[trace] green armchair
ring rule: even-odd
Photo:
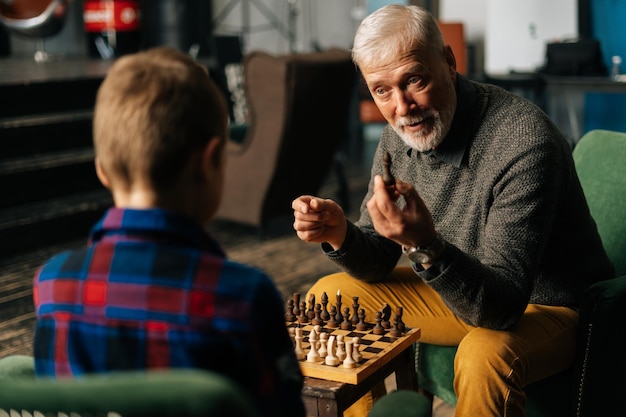
[[[610,415],[626,415],[626,404],[620,398],[624,394],[626,367],[620,335],[626,333],[626,133],[595,130],[587,133],[576,146],[573,152],[576,169],[605,248],[615,267],[617,278],[596,283],[585,292],[581,301],[576,361],[571,369],[525,387],[527,396],[526,413],[528,417],[575,417]],[[421,389],[453,405],[457,403],[453,387],[454,374],[453,365],[456,348],[418,343],[418,384]]]
[[[34,379],[34,358],[26,356],[13,356],[0,359],[0,415],[70,415],[74,416],[119,415],[123,417],[185,417],[231,416],[236,417],[252,417],[256,415],[245,393],[230,381],[217,374],[206,371],[187,369],[175,369],[159,371],[131,371],[85,376],[78,379]]]

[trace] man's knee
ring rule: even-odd
[[[344,272],[340,272],[327,275],[322,277],[317,280],[310,288],[308,292],[310,294],[317,294],[319,297],[324,291],[329,295],[337,293],[337,291],[346,286],[349,281],[354,280],[351,276]]]
[[[496,371],[501,374],[508,373],[514,360],[515,362],[516,355],[512,346],[513,339],[510,333],[503,331],[499,331],[482,328],[476,328],[469,332],[460,342],[455,359],[455,374],[461,374],[469,372],[472,374],[490,372]]]

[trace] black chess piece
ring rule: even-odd
[[[328,297],[326,292],[323,292],[322,296],[321,297],[321,303],[322,307],[321,318],[324,321],[328,321],[330,317],[328,310],[327,303],[328,305]]]
[[[345,307],[343,313],[343,321],[341,322],[340,327],[343,330],[352,330],[352,323],[349,318],[350,314],[350,309],[349,307]]]
[[[336,313],[335,319],[339,324],[343,320],[342,313],[342,309],[341,311],[342,306],[341,295],[339,294],[337,294]]]
[[[313,294],[311,294],[309,298],[308,305],[309,306],[308,308],[307,315],[310,321],[311,320],[315,317],[314,306],[315,308],[315,295]]]
[[[351,298],[353,298],[353,306],[352,304],[353,310],[353,315],[351,319],[352,324],[355,325],[357,324],[359,320],[358,319],[359,302],[359,297],[356,296]]]
[[[300,308],[299,310],[300,302],[300,293],[295,293],[293,295],[294,309],[293,313],[297,318],[300,314]]]
[[[402,333],[398,328],[399,316],[400,315],[396,314],[395,313],[393,321],[393,325],[390,330],[389,334],[393,337],[400,337]]]
[[[288,322],[292,322],[296,321],[296,317],[293,311],[294,311],[294,303],[293,299],[289,299],[287,302],[286,310],[285,315],[285,320]]]
[[[375,321],[376,323],[373,328],[372,332],[377,335],[381,335],[385,334],[385,330],[383,326],[381,325],[382,317],[382,313],[383,312],[380,311],[376,312],[376,317]]]
[[[386,302],[381,310],[382,316],[381,324],[385,329],[389,329],[391,326],[390,320],[391,318],[391,307]]]
[[[306,302],[301,300],[300,305],[300,314],[298,317],[298,322],[304,324],[309,322],[309,319],[307,315]]]
[[[389,152],[385,152],[387,153],[383,155],[383,159],[382,163],[383,167],[383,181],[386,186],[391,186],[395,184],[395,180],[391,173],[390,169],[391,163],[391,157]]]
[[[317,303],[315,306],[314,312],[314,316],[311,320],[312,325],[318,325],[322,326],[324,322],[321,318],[321,304]]]
[[[362,309],[359,309],[358,317],[359,321],[356,325],[356,330],[361,331],[366,331],[367,329],[367,325],[365,322],[365,310],[361,308]]]
[[[339,327],[336,318],[336,306],[332,305],[331,308],[330,313],[330,317],[326,324],[327,327],[331,328],[335,328]]]
[[[398,322],[397,327],[401,333],[405,333],[406,331],[406,326],[402,319],[403,313],[403,307],[399,305],[396,309],[396,314],[398,317]]]

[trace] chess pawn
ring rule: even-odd
[[[303,341],[302,330],[301,328],[296,328],[295,331],[295,353],[298,360],[302,360],[306,357],[302,344]]]
[[[318,352],[321,359],[325,359],[328,353],[327,342],[328,344],[328,334],[325,332],[321,332],[320,335],[319,347]]]
[[[353,347],[352,356],[355,362],[358,363],[360,362],[363,356],[360,352],[360,339],[358,336],[354,336],[352,340]]]
[[[339,365],[340,361],[339,360],[335,355],[335,337],[334,335],[330,335],[327,345],[327,355],[325,358],[325,364],[331,366],[335,366]]]
[[[365,310],[361,308],[362,309],[359,309],[358,317],[359,321],[356,325],[356,330],[361,331],[366,331],[367,329],[367,325],[365,322]]]
[[[311,321],[312,324],[317,325],[322,325],[323,321],[321,317],[321,312],[322,312],[321,308],[321,304],[317,303],[315,306],[314,312],[314,316]]]
[[[336,306],[332,305],[334,306],[331,306],[330,315],[330,317],[326,325],[329,328],[336,328],[338,327],[338,323],[336,320]]]
[[[394,314],[393,325],[389,333],[389,335],[396,338],[401,336],[402,332],[401,332],[398,327],[399,317],[397,314],[395,316]]]
[[[310,347],[309,352],[307,355],[307,362],[311,362],[315,363],[319,362],[320,358],[318,351],[318,333],[314,328],[309,334],[309,339]]]
[[[383,326],[381,325],[382,317],[382,313],[383,312],[380,311],[376,312],[376,320],[375,318],[376,323],[373,328],[372,331],[375,335],[383,335],[385,334],[385,330]]]
[[[350,313],[350,309],[349,307],[345,307],[343,313],[343,321],[341,322],[340,327],[343,330],[352,330],[352,322],[351,322],[349,317]]]
[[[352,368],[356,367],[356,363],[353,358],[353,344],[352,340],[348,340],[346,341],[345,342],[345,351],[346,355],[343,361],[343,367],[346,368]]]
[[[337,348],[335,354],[335,356],[340,360],[338,361],[342,361],[344,360],[346,355],[344,337],[344,336],[340,334],[338,335],[337,336]]]

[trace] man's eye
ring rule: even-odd
[[[375,89],[375,91],[376,95],[380,96],[385,94],[386,92],[387,91],[383,88],[379,88]]]
[[[411,76],[408,80],[408,84],[411,85],[419,84],[421,80],[421,78],[416,76],[412,77]]]

